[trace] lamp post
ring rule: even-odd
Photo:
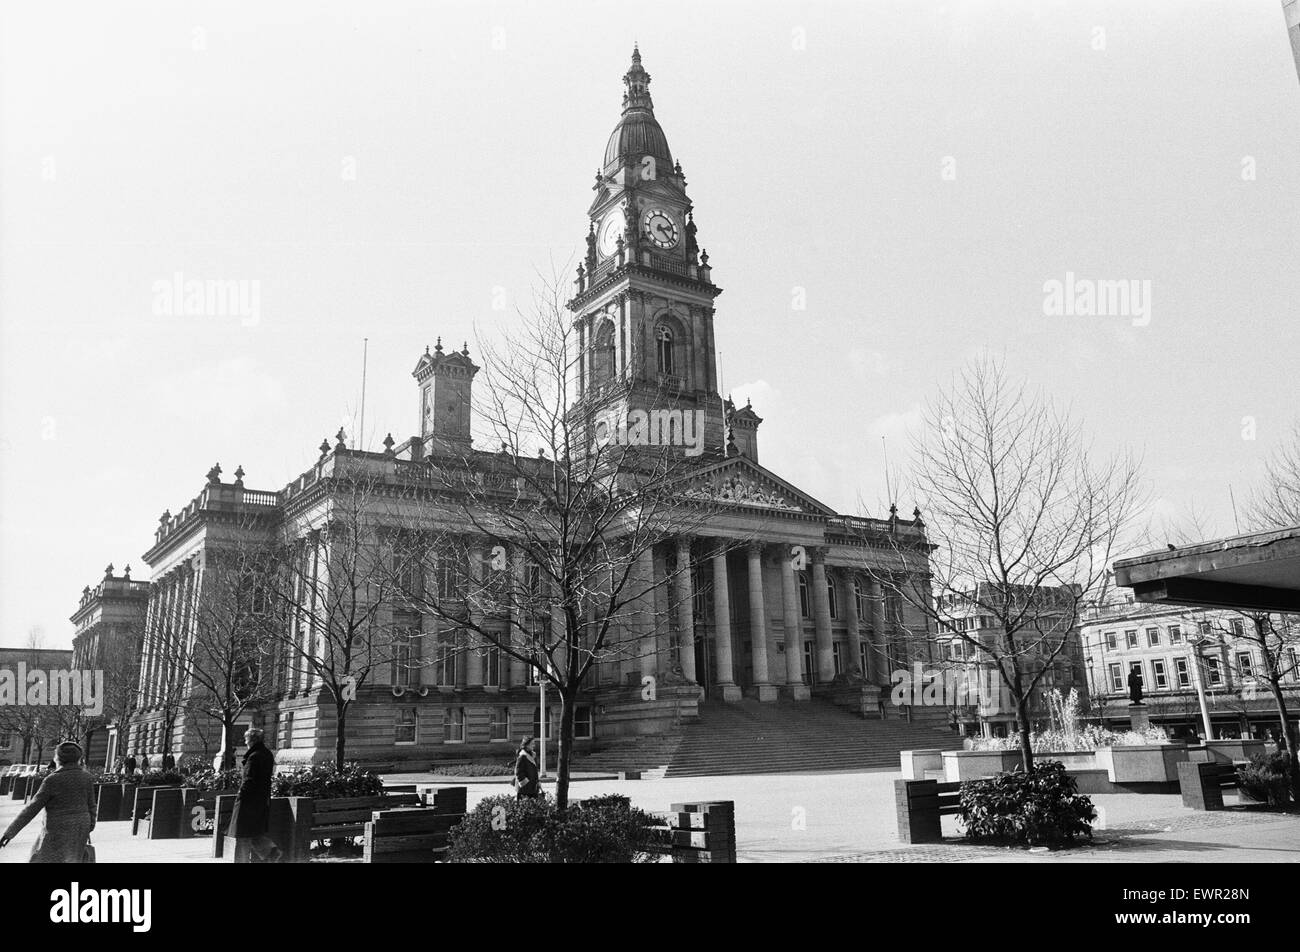
[[[1214,739],[1201,671],[1201,661],[1200,646],[1204,639],[1202,635],[1198,634],[1190,635],[1188,639],[1192,648],[1192,679],[1197,694],[1205,736],[1207,742]]]

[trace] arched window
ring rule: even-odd
[[[831,618],[834,619],[838,617],[837,593],[837,588],[836,583],[833,577],[828,576],[827,581],[829,613]]]
[[[805,618],[811,617],[811,610],[808,581],[806,573],[800,573],[798,579],[799,599],[801,616]]]
[[[665,374],[674,374],[673,345],[673,334],[667,326],[661,324],[658,328],[656,335],[656,347],[658,372]]]
[[[615,339],[613,322],[605,319],[598,328],[593,343],[592,366],[593,384],[600,385],[613,380],[615,375]]]

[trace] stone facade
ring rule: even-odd
[[[573,400],[568,409],[575,456],[599,441],[629,438],[621,424],[639,413],[686,461],[679,499],[710,514],[706,524],[666,525],[633,566],[642,595],[613,625],[618,649],[599,659],[578,702],[578,748],[606,739],[663,732],[696,715],[701,699],[805,700],[822,690],[873,715],[892,664],[905,663],[928,643],[926,617],[905,605],[887,614],[884,579],[924,577],[929,548],[920,516],[871,520],[837,513],[759,464],[755,408],[737,408],[719,392],[714,327],[716,297],[707,252],[700,247],[685,178],[655,117],[638,53],[624,81],[624,111],[607,148],[588,215],[587,248],[569,305],[579,352]],[[471,530],[455,500],[466,484],[527,495],[517,479],[494,471],[493,454],[471,446],[476,366],[467,348],[446,351],[439,340],[415,365],[421,415],[415,436],[375,453],[348,447],[342,430],[307,471],[277,491],[251,491],[214,468],[203,491],[177,514],[164,513],[147,559],[154,583],[140,682],[145,709],[133,729],[133,746],[146,752],[216,753],[211,726],[165,711],[166,699],[184,690],[169,659],[190,634],[172,622],[205,598],[204,567],[223,550],[281,539],[296,549],[305,581],[290,623],[293,649],[268,662],[277,694],[248,713],[265,727],[280,764],[333,759],[333,697],[319,671],[304,663],[316,641],[310,592],[326,569],[318,567],[321,538],[351,516],[378,548],[414,536],[436,538],[450,552],[425,567],[419,584],[449,600],[462,599],[476,627],[525,653],[529,629],[554,624],[541,591],[532,598],[478,599],[495,581],[527,596],[531,569],[519,532]],[[537,669],[401,597],[374,606],[374,626],[389,634],[365,661],[371,675],[357,685],[347,727],[349,760],[427,768],[433,761],[508,760],[513,742],[539,731]],[[365,512],[348,514],[348,486],[367,485]]]

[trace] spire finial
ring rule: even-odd
[[[643,109],[653,113],[653,106],[648,90],[650,75],[643,69],[638,46],[634,43],[631,66],[623,78],[625,86],[625,92],[623,98],[623,110],[625,114],[629,111],[635,109]]]
[[[440,355],[443,353],[443,348],[441,342],[441,337],[439,336],[436,341],[435,348],[435,352]]]

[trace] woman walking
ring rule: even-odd
[[[517,799],[530,798],[536,798],[540,795],[539,773],[535,754],[533,749],[534,738],[530,736],[523,740],[518,751],[515,768],[515,784],[517,791]]]
[[[0,848],[5,847],[40,811],[45,810],[44,826],[33,847],[29,863],[80,863],[84,861],[89,837],[95,826],[94,777],[80,766],[82,748],[74,742],[64,742],[58,746],[56,756],[59,768],[45,778],[36,794],[0,838]]]

